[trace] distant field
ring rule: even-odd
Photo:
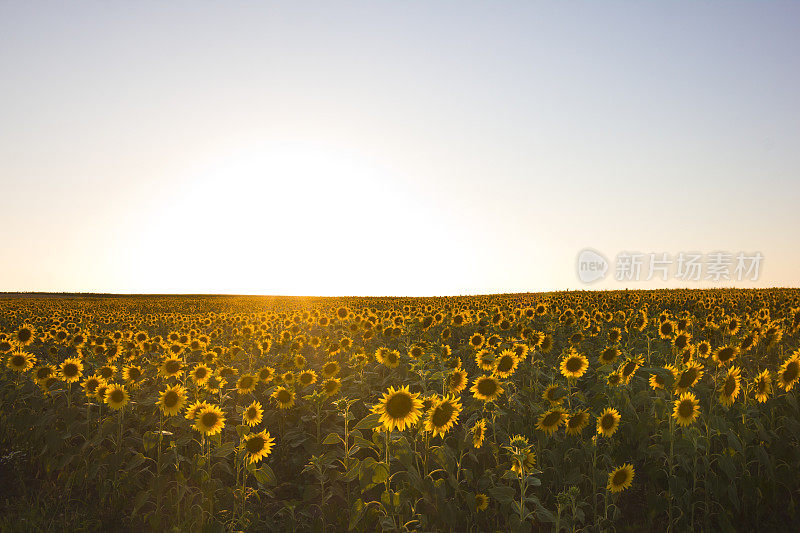
[[[761,530],[796,529],[800,489],[800,420],[797,393],[800,376],[800,289],[576,292],[431,298],[352,298],[225,296],[0,294],[0,530],[109,530],[440,531]]]

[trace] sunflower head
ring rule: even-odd
[[[414,425],[419,419],[421,415],[422,402],[419,398],[419,393],[411,393],[406,385],[397,389],[390,387],[383,397],[373,408],[373,412],[381,414],[380,421],[384,429],[388,431],[395,429],[402,431],[408,426]]]
[[[68,383],[76,382],[81,378],[83,369],[83,364],[81,360],[77,358],[66,358],[60,368],[60,373],[63,380]]]
[[[566,415],[560,408],[555,408],[544,413],[539,417],[536,428],[545,432],[549,436],[555,433],[559,426],[564,422]]]
[[[635,473],[633,466],[630,464],[625,464],[614,469],[609,475],[607,489],[614,493],[624,490],[630,487]]]
[[[737,367],[731,367],[728,370],[722,382],[720,389],[720,394],[719,398],[721,403],[727,407],[731,406],[735,401],[740,392],[741,374],[741,370]]]
[[[584,375],[588,368],[588,359],[583,355],[573,350],[569,350],[563,357],[560,364],[560,371],[563,376],[569,379],[577,379]]]
[[[274,440],[267,431],[260,431],[262,432],[246,435],[243,439],[242,446],[246,453],[248,461],[251,464],[257,463],[270,454],[273,446]]]
[[[673,408],[673,417],[679,425],[688,426],[696,420],[700,413],[699,406],[699,402],[692,392],[684,392],[674,401]]]
[[[481,448],[483,444],[485,436],[486,426],[486,419],[479,419],[474,425],[471,430],[472,442],[474,448]]]
[[[783,363],[778,372],[777,381],[779,386],[788,392],[793,388],[800,378],[800,350],[798,350]]]
[[[612,436],[619,426],[621,417],[616,409],[612,408],[606,408],[597,419],[597,434],[609,437]]]
[[[567,416],[565,423],[565,430],[567,435],[576,436],[580,435],[585,427],[588,425],[589,419],[589,415],[586,410],[582,410]]]
[[[428,416],[425,422],[425,430],[434,435],[443,437],[447,432],[456,422],[462,409],[460,402],[457,398],[448,395],[442,399],[435,402],[429,411]]]
[[[475,494],[475,500],[476,510],[479,512],[484,511],[488,508],[489,500],[488,496],[482,493]]]
[[[184,406],[186,402],[186,389],[180,385],[174,385],[161,392],[158,405],[163,414],[167,416],[173,416],[178,414]]]
[[[104,400],[112,409],[117,410],[122,409],[129,401],[129,395],[123,386],[114,384],[109,386],[106,391]]]
[[[769,371],[765,369],[765,370],[758,374],[754,380],[752,387],[755,398],[760,403],[766,402],[772,391],[772,379]]]
[[[309,386],[317,381],[317,375],[315,371],[308,369],[303,371],[299,374],[298,379],[300,385],[305,386]]]
[[[225,424],[225,417],[221,409],[216,406],[212,405],[198,410],[195,420],[195,429],[205,436],[212,436],[221,432]]]
[[[495,401],[504,391],[498,379],[494,376],[488,375],[477,377],[471,389],[475,398],[486,402]]]
[[[294,405],[295,401],[295,394],[293,390],[284,386],[279,386],[272,394],[271,396],[275,401],[277,405],[280,409],[289,409]]]
[[[18,372],[26,372],[35,366],[36,360],[36,356],[20,351],[15,351],[8,357],[6,365],[11,370]]]
[[[341,380],[338,378],[329,378],[323,382],[323,391],[326,396],[330,397],[336,395],[340,391],[341,387]]]
[[[495,358],[494,365],[494,374],[503,379],[510,377],[516,370],[519,362],[519,360],[514,352],[510,350],[504,350]]]
[[[251,427],[258,425],[261,421],[263,416],[264,411],[261,404],[257,401],[253,401],[243,412],[243,423]]]

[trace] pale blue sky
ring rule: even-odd
[[[758,286],[797,286],[800,183],[800,2],[188,2],[0,2],[0,290],[432,295],[583,288],[573,269],[577,252],[590,246],[613,258],[618,252],[760,251],[766,256]],[[631,287],[675,286],[681,283],[642,282]],[[608,279],[590,287],[620,288],[620,283]]]

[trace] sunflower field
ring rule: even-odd
[[[299,531],[752,531],[797,530],[800,495],[800,291],[793,289],[743,290],[730,289],[551,293],[434,298],[321,298],[194,296],[66,297],[4,297],[0,304],[0,530]]]

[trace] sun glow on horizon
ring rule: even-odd
[[[302,295],[384,294],[386,287],[405,287],[409,293],[420,294],[458,291],[458,286],[444,287],[424,273],[437,267],[420,268],[420,263],[449,249],[457,257],[462,241],[438,238],[460,233],[452,221],[425,205],[397,170],[372,159],[327,145],[299,142],[272,142],[224,154],[188,171],[142,218],[143,227],[135,247],[143,256],[170,257],[172,261],[140,262],[132,276],[138,288],[159,287],[168,292],[198,292],[198,288],[208,288],[209,292]]]

